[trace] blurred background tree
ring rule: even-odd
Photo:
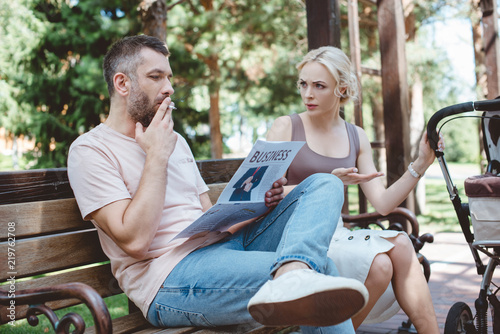
[[[100,1],[90,0],[79,2],[32,0],[16,2],[2,0],[2,8],[11,8],[13,16],[6,16],[2,29],[13,29],[6,35],[13,40],[13,48],[3,48],[14,52],[4,55],[6,63],[2,62],[2,79],[11,89],[9,98],[16,102],[18,112],[11,113],[9,109],[1,109],[2,121],[8,132],[15,135],[24,134],[35,139],[35,148],[29,155],[36,168],[58,167],[66,165],[67,150],[72,141],[81,133],[99,124],[106,114],[109,103],[101,69],[102,58],[110,44],[120,36],[139,33],[138,21],[127,18],[125,13],[133,13],[135,6],[129,1],[129,9],[126,1]],[[20,40],[26,41],[27,47],[14,45]],[[25,52],[20,53],[17,48]]]

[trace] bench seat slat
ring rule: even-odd
[[[184,334],[197,333],[196,328],[192,327],[176,328],[160,328],[150,327],[150,328],[139,331],[133,334]]]
[[[116,319],[112,319],[113,330],[113,334],[137,333],[137,332],[150,326],[149,324],[140,312],[129,314]],[[85,334],[95,334],[96,332],[94,327],[89,327],[91,328],[86,329]]]
[[[170,328],[157,328],[150,325],[140,312],[134,312],[136,313],[129,314],[113,320],[113,334],[126,334],[130,333],[139,334],[151,334],[155,333],[170,334],[187,334],[195,332],[197,329],[194,327]],[[91,327],[84,332],[87,334],[95,334],[95,327]]]
[[[285,333],[284,331],[287,327],[267,327],[260,325],[256,327],[252,327],[251,325],[242,325],[224,326],[213,328],[199,328],[193,327],[171,328],[156,328],[151,326],[144,318],[141,313],[137,312],[113,320],[113,334],[120,334],[132,333],[139,334],[187,334],[233,334],[237,333],[258,334],[264,334]],[[85,333],[95,334],[94,328],[88,328]],[[298,327],[289,327],[292,330],[298,330]]]

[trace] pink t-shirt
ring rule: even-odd
[[[110,260],[113,273],[124,292],[142,311],[145,317],[151,303],[164,280],[179,261],[194,250],[218,241],[224,237],[224,233],[213,233],[191,240],[181,239],[171,240],[179,233],[203,213],[199,195],[209,190],[200,174],[193,156],[184,138],[177,134],[177,144],[168,164],[166,193],[162,219],[145,260],[138,260],[129,256],[115,244],[112,240],[91,218],[91,213],[117,200],[133,198],[138,188],[145,162],[146,155],[134,139],[117,132],[102,123],[94,129],[78,138],[70,147],[68,162],[68,176],[82,215],[87,220],[92,220],[97,229],[103,250]]]

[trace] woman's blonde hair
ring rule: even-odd
[[[350,100],[356,100],[358,96],[359,86],[357,77],[351,66],[351,62],[345,53],[338,48],[331,46],[325,46],[312,50],[305,55],[301,62],[296,65],[299,73],[305,65],[309,63],[316,62],[325,66],[337,82],[337,86],[334,91],[335,95],[339,97],[341,105],[345,105]],[[341,92],[345,89],[344,93]]]

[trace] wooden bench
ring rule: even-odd
[[[272,333],[293,331],[295,328],[232,326],[209,329],[192,327],[163,329],[152,327],[133,304],[129,302],[129,314],[112,320],[103,298],[123,294],[111,272],[109,261],[101,249],[96,230],[90,222],[83,221],[69,184],[65,167],[60,169],[0,172],[0,254],[4,257],[0,262],[0,324],[7,326],[10,321],[27,318],[29,323],[36,326],[38,314],[45,314],[57,332],[68,332],[70,327],[86,333],[235,333]],[[210,187],[210,196],[213,203],[241,163],[242,159],[198,161],[198,166],[205,181]],[[58,319],[53,311],[82,303],[87,304],[96,325],[88,329],[79,314],[70,313]],[[358,216],[344,216],[345,220],[354,224],[364,226],[375,224],[382,226],[380,219],[386,219],[377,214],[366,214]],[[418,240],[418,224],[414,215],[407,210],[401,209],[394,215],[405,216],[414,236],[413,240]],[[409,230],[404,223],[402,229]]]

